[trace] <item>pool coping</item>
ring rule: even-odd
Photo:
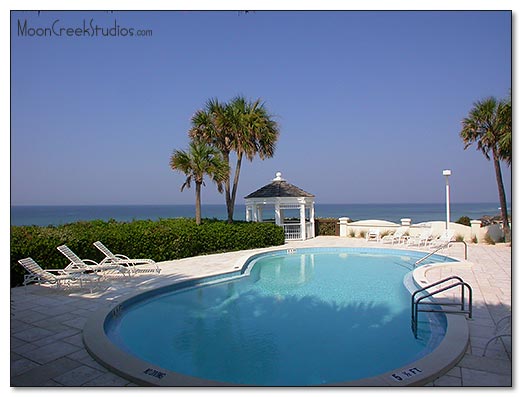
[[[107,336],[104,329],[106,318],[111,315],[118,316],[124,303],[150,293],[157,293],[157,289],[167,289],[173,286],[187,284],[185,288],[198,285],[201,281],[216,278],[220,281],[227,276],[235,277],[248,275],[249,262],[255,262],[256,256],[284,251],[279,249],[246,255],[238,259],[235,271],[222,273],[213,277],[205,276],[163,286],[147,292],[143,291],[126,296],[122,302],[107,304],[95,312],[88,320],[83,328],[82,337],[86,349],[95,360],[111,371],[139,385],[148,386],[164,386],[171,387],[196,386],[207,387],[211,386],[230,387],[256,387],[256,385],[245,385],[204,379],[178,373],[146,362],[124,351],[115,345]],[[312,386],[341,387],[361,387],[418,386],[423,385],[435,379],[454,367],[465,354],[469,341],[469,330],[465,317],[459,314],[446,314],[447,320],[447,328],[445,337],[436,349],[426,356],[404,367],[392,370],[373,377],[351,381]],[[425,265],[417,268],[413,271],[413,279],[420,286],[427,283],[426,273],[432,269],[448,266],[473,266],[471,262],[454,260],[456,261]]]

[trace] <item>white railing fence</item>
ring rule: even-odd
[[[283,225],[285,236],[285,240],[300,240],[301,238],[301,225],[299,224],[285,224]]]
[[[302,240],[301,229],[301,223],[287,223],[283,225],[285,236],[285,240]],[[313,226],[312,222],[306,222],[306,238],[310,238],[313,234],[313,229],[312,231]]]

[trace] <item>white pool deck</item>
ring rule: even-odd
[[[159,263],[162,269],[161,275],[141,275],[130,278],[113,278],[91,294],[88,290],[76,290],[62,291],[48,287],[33,285],[11,289],[10,348],[10,382],[12,387],[35,386],[133,386],[136,385],[106,369],[92,358],[83,346],[82,329],[89,316],[103,305],[118,303],[138,292],[192,278],[233,271],[235,267],[252,254],[279,248],[324,247],[391,247],[387,245],[358,238],[327,237],[323,236],[311,240],[287,243],[282,247],[217,254]],[[473,287],[473,318],[469,320],[470,340],[467,352],[456,366],[426,386],[491,386],[512,387],[512,353],[510,337],[502,338],[489,345],[486,356],[482,357],[485,344],[495,333],[495,323],[504,316],[510,314],[512,307],[511,248],[504,244],[490,245],[479,245],[469,244],[468,249],[468,261],[473,263],[473,267],[465,266],[445,267],[429,271],[426,275],[431,282],[452,275],[458,275]],[[457,244],[444,252],[455,258],[464,259],[464,248],[462,244]],[[402,248],[396,245],[392,248]]]

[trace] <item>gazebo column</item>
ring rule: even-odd
[[[257,205],[256,208],[256,212],[257,222],[262,222],[263,220],[263,206],[261,205]]]
[[[314,204],[313,202],[311,203],[310,212],[311,231],[311,236],[308,237],[315,238],[315,217]]]
[[[252,206],[250,205],[246,205],[246,221],[249,222],[251,221]]]
[[[281,218],[281,213],[280,202],[278,201],[276,201],[275,206],[275,224],[280,226],[282,225]]]
[[[253,222],[257,222],[256,207],[256,205],[255,204],[251,204],[250,209],[250,218]]]
[[[306,240],[306,208],[304,203],[303,202],[300,206],[300,218],[301,236],[301,240]]]

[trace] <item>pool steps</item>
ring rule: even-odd
[[[411,313],[412,329],[415,337],[417,338],[418,332],[418,326],[419,312],[442,313],[453,313],[467,314],[470,319],[472,318],[472,290],[471,286],[458,276],[450,276],[417,290],[412,294],[411,301]],[[457,287],[461,287],[460,302],[443,302],[431,299],[433,297],[438,294]],[[428,289],[439,286],[452,280],[452,284],[442,287],[435,291],[429,293]],[[432,309],[419,309],[419,305],[430,305],[436,307]],[[444,309],[445,306],[455,307],[460,305],[460,309],[452,310]],[[465,288],[468,292],[468,297],[467,311],[465,302],[466,304]],[[421,302],[427,299],[429,298],[429,302]],[[416,298],[420,293],[422,296]]]

